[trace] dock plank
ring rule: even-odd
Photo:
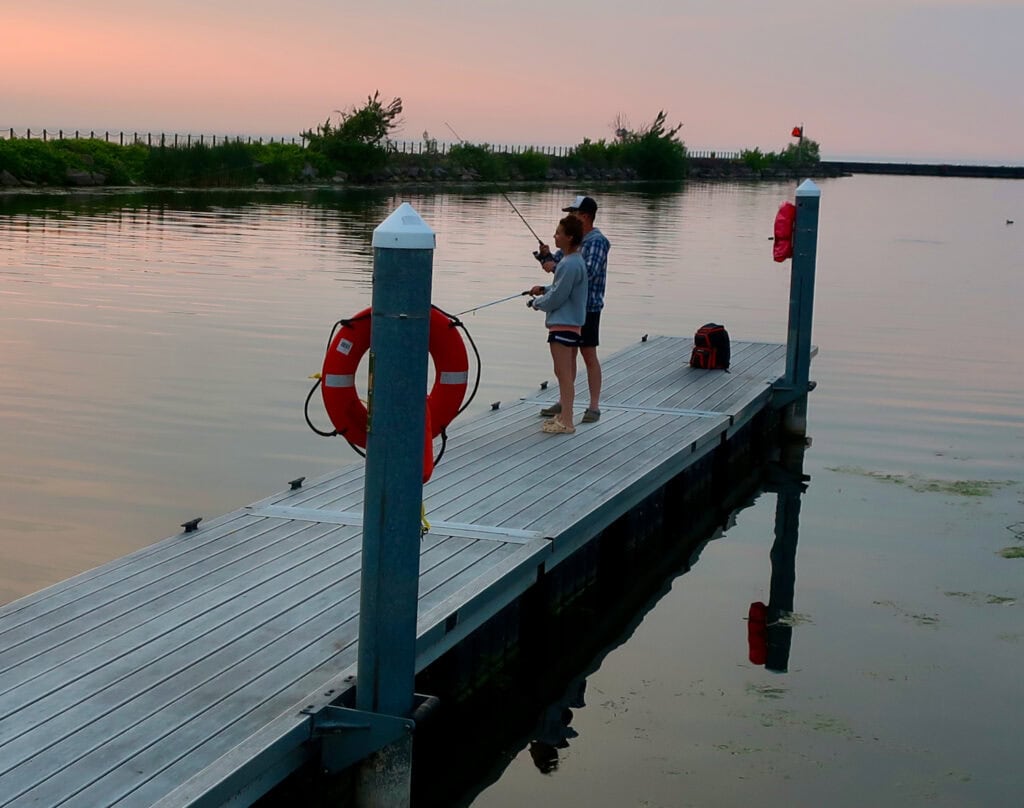
[[[303,762],[310,721],[301,708],[325,705],[351,685],[357,657],[363,492],[363,464],[351,464],[204,523],[195,532],[175,536],[0,608],[0,806],[105,806],[174,808],[246,794],[253,800],[282,772]],[[603,418],[570,436],[542,434],[538,409],[558,399],[554,386],[452,425],[445,457],[423,492],[432,529],[421,540],[417,670],[429,665],[533,585],[542,566],[550,568],[765,407],[785,362],[785,347],[768,343],[734,342],[732,373],[689,369],[690,339],[654,336],[604,360]],[[577,386],[578,415],[586,404],[586,379],[582,367]]]

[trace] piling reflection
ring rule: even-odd
[[[770,552],[771,570],[769,604],[758,601],[751,604],[748,613],[748,656],[751,663],[764,666],[769,671],[780,673],[788,672],[793,629],[794,594],[796,577],[795,567],[801,497],[806,492],[808,476],[803,474],[803,460],[805,445],[801,443],[783,448],[778,462],[772,463],[766,468],[764,491],[776,493],[777,499],[775,521],[774,542]]]

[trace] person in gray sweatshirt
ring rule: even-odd
[[[550,286],[534,286],[530,291],[532,298],[527,304],[535,309],[546,313],[545,322],[555,375],[559,385],[560,413],[543,423],[543,431],[556,434],[571,434],[576,431],[572,423],[577,359],[583,325],[586,321],[588,290],[587,267],[578,250],[583,238],[583,224],[574,216],[568,216],[560,220],[554,237],[555,243],[562,253],[562,258],[554,268],[554,280]]]

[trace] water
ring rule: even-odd
[[[556,705],[572,703],[571,735],[548,774],[536,769],[525,737],[465,799],[475,806],[567,805],[728,806],[754,800],[763,805],[1019,805],[1023,782],[1014,761],[1020,730],[1019,672],[1024,661],[1024,561],[999,555],[1006,548],[1024,548],[1024,317],[1024,184],[1006,181],[866,176],[823,181],[812,374],[819,384],[810,401],[809,486],[801,504],[794,629],[788,674],[772,674],[748,662],[745,619],[750,602],[767,601],[776,495],[764,494],[703,552],[693,571],[674,580],[635,626],[591,664],[583,699],[569,692]],[[186,518],[217,516],[280,489],[292,477],[317,474],[357,459],[341,441],[317,438],[303,422],[301,406],[332,323],[370,303],[371,231],[400,201],[410,201],[437,231],[434,302],[456,312],[523,290],[538,280],[533,239],[500,194],[270,193],[0,197],[0,602],[6,602],[176,532]],[[792,184],[695,184],[680,190],[601,189],[598,223],[614,243],[602,349],[607,355],[648,333],[688,334],[707,320],[724,321],[735,339],[785,340],[789,266],[771,262],[771,224],[779,202],[793,195]],[[480,392],[468,415],[524,394],[551,375],[540,317],[512,300],[466,317],[485,364]],[[543,237],[553,232],[559,209],[577,189],[510,191],[511,199]],[[534,737],[544,732],[551,711],[538,707]]]

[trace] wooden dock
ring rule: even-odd
[[[275,495],[0,608],[0,807],[248,805],[315,754],[312,713],[342,697],[355,683],[359,605],[363,467],[360,463]],[[558,397],[554,388],[450,426],[448,448],[423,494],[431,531],[422,539],[416,664],[418,672],[447,652],[632,508],[698,461],[718,450],[772,403],[773,385],[784,373],[786,345],[734,342],[731,373],[687,368],[691,339],[655,336],[606,359],[602,419],[571,436],[542,434],[537,409]],[[585,379],[581,374],[578,402],[585,405]]]

